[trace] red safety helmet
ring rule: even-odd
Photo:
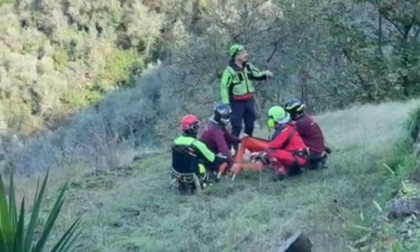
[[[199,121],[195,115],[191,114],[184,116],[182,120],[181,127],[182,131],[186,133],[191,133],[196,134],[198,133],[199,125]]]

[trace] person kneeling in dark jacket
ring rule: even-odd
[[[285,105],[285,110],[290,114],[291,118],[295,123],[296,129],[310,151],[310,162],[309,169],[327,168],[326,162],[329,154],[331,153],[331,149],[326,145],[324,136],[322,131],[318,123],[310,116],[304,111],[306,105],[296,98],[292,98]]]
[[[230,122],[231,114],[232,112],[229,105],[221,104],[214,107],[213,115],[210,119],[199,139],[208,146],[208,147],[212,152],[220,154],[226,158],[228,165],[229,171],[235,161],[231,153],[231,149],[232,145],[240,143],[242,137],[237,137],[232,134],[228,131],[226,127]],[[226,171],[222,171],[223,175]]]

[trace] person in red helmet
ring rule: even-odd
[[[273,165],[276,170],[276,179],[280,180],[289,175],[293,175],[300,174],[309,161],[309,156],[308,149],[304,142],[295,128],[295,125],[291,123],[290,116],[281,106],[274,106],[269,109],[268,114],[269,119],[267,125],[268,123],[269,128],[274,128],[275,130],[269,143],[266,150],[258,155],[258,158],[262,159],[267,164]]]
[[[199,121],[195,115],[186,115],[182,120],[181,125],[182,135],[178,137],[173,141],[172,148],[172,167],[177,173],[184,174],[195,173],[200,178],[202,183],[208,183],[208,175],[207,171],[218,172],[221,165],[225,164],[225,159],[218,156],[210,150],[208,148],[204,143],[197,139],[197,137],[199,126]]]
[[[285,109],[290,115],[292,120],[295,122],[296,128],[305,143],[308,147],[310,151],[310,160],[309,169],[314,170],[321,168],[327,168],[326,162],[329,154],[331,153],[331,149],[326,145],[325,139],[322,131],[318,123],[310,116],[305,112],[305,104],[300,100],[296,98],[288,100],[285,105]]]
[[[215,153],[219,153],[223,156],[227,158],[228,168],[232,167],[234,160],[230,150],[233,144],[237,144],[241,142],[241,137],[237,137],[235,136],[227,130],[226,126],[230,123],[230,119],[232,111],[229,105],[224,104],[220,104],[214,107],[213,115],[199,139],[208,146],[211,151]],[[224,173],[228,170],[221,172]]]

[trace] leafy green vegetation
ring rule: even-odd
[[[210,1],[188,0],[154,1],[114,0],[98,4],[94,1],[57,1],[52,4],[32,1],[1,4],[0,49],[3,57],[0,66],[2,76],[0,93],[4,123],[10,133],[30,134],[45,127],[54,128],[56,119],[81,108],[95,104],[101,100],[86,94],[87,90],[98,90],[95,94],[104,97],[117,88],[136,85],[140,73],[144,72],[150,63],[163,61],[159,74],[169,75],[161,84],[163,97],[182,94],[175,102],[178,111],[192,107],[196,103],[207,105],[219,99],[218,86],[218,76],[229,60],[227,49],[233,41],[245,44],[252,54],[252,60],[258,67],[271,69],[275,75],[271,80],[261,83],[258,94],[261,107],[266,108],[291,96],[301,96],[312,110],[317,112],[343,108],[356,102],[376,103],[396,99],[406,99],[419,94],[419,47],[420,22],[417,17],[420,6],[413,0],[403,2],[362,0],[343,1],[248,0]],[[30,107],[29,111],[15,111],[9,104],[20,106],[24,104]],[[203,113],[204,109],[197,106],[195,113]]]
[[[13,175],[10,176],[10,183],[7,192],[5,186],[2,176],[0,174],[0,250],[6,252],[38,252],[45,251],[46,244],[49,239],[54,225],[59,215],[64,202],[64,196],[67,189],[67,184],[61,189],[54,205],[42,230],[38,234],[37,228],[39,215],[41,210],[43,197],[45,193],[48,176],[48,171],[40,188],[37,187],[31,215],[29,225],[26,227],[25,216],[25,200],[23,197],[20,207],[19,212],[16,206],[16,202]],[[78,229],[80,222],[80,218],[77,218],[76,220],[53,247],[50,251],[60,252],[68,251],[74,243],[80,233]]]
[[[398,229],[406,226],[378,220],[398,187],[410,188],[410,176],[417,168],[417,159],[412,148],[419,131],[419,112],[409,115],[409,110],[418,106],[418,100],[408,100],[419,95],[420,43],[419,3],[413,0],[402,1],[342,0],[333,1],[257,0],[198,0],[138,1],[133,0],[11,1],[0,1],[0,152],[3,169],[19,177],[18,187],[29,182],[39,173],[55,167],[57,181],[73,177],[63,221],[57,222],[59,229],[69,225],[83,212],[87,213],[86,233],[79,237],[78,249],[82,251],[114,251],[159,250],[184,251],[192,248],[197,251],[268,250],[273,248],[281,235],[298,228],[309,232],[316,245],[316,251],[346,251],[353,241],[362,239],[379,223],[382,231],[370,245],[380,249],[390,236],[394,251],[412,249],[417,233],[410,225],[411,239],[400,239]],[[282,104],[290,97],[302,98],[311,112],[316,112],[334,152],[330,160],[331,169],[317,173],[307,173],[297,179],[278,183],[271,182],[266,174],[245,174],[235,183],[221,183],[202,195],[190,198],[178,197],[166,187],[168,156],[164,154],[174,136],[178,134],[180,118],[187,113],[194,113],[204,122],[214,104],[220,100],[219,87],[220,75],[229,60],[228,47],[233,42],[245,44],[251,53],[251,61],[259,68],[272,70],[274,78],[257,84],[258,104],[263,112],[274,104]],[[86,176],[66,175],[79,166]],[[401,135],[400,124],[408,115],[410,119]],[[148,154],[156,156],[148,160],[141,160]],[[52,239],[62,239],[57,234],[51,233]]]
[[[418,241],[420,233],[418,231],[419,225],[415,217],[411,216],[404,218],[396,219],[390,218],[388,213],[391,208],[391,203],[394,198],[403,199],[413,197],[418,197],[420,193],[418,186],[419,170],[418,164],[419,160],[416,151],[416,147],[419,143],[417,138],[419,133],[420,117],[420,109],[417,107],[410,111],[405,119],[401,123],[402,129],[401,133],[394,146],[387,151],[383,159],[383,171],[386,175],[386,178],[378,190],[377,196],[375,198],[375,208],[373,208],[365,214],[363,219],[357,222],[357,227],[350,230],[357,233],[355,245],[361,252],[380,251],[389,252],[412,251],[418,251],[420,248]]]

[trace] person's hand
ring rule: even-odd
[[[267,78],[269,78],[273,77],[273,73],[271,71],[267,70],[266,73]]]
[[[328,147],[326,145],[325,150],[325,151],[327,154],[331,154],[332,150]]]
[[[249,155],[249,157],[253,159],[257,157],[262,153],[260,152],[250,152]]]
[[[241,135],[240,134],[239,140],[241,141],[246,137],[248,137],[248,134],[244,133]]]
[[[265,162],[267,159],[267,153],[263,151],[261,152],[254,152],[250,154],[251,159],[253,163],[260,162],[265,163]]]

